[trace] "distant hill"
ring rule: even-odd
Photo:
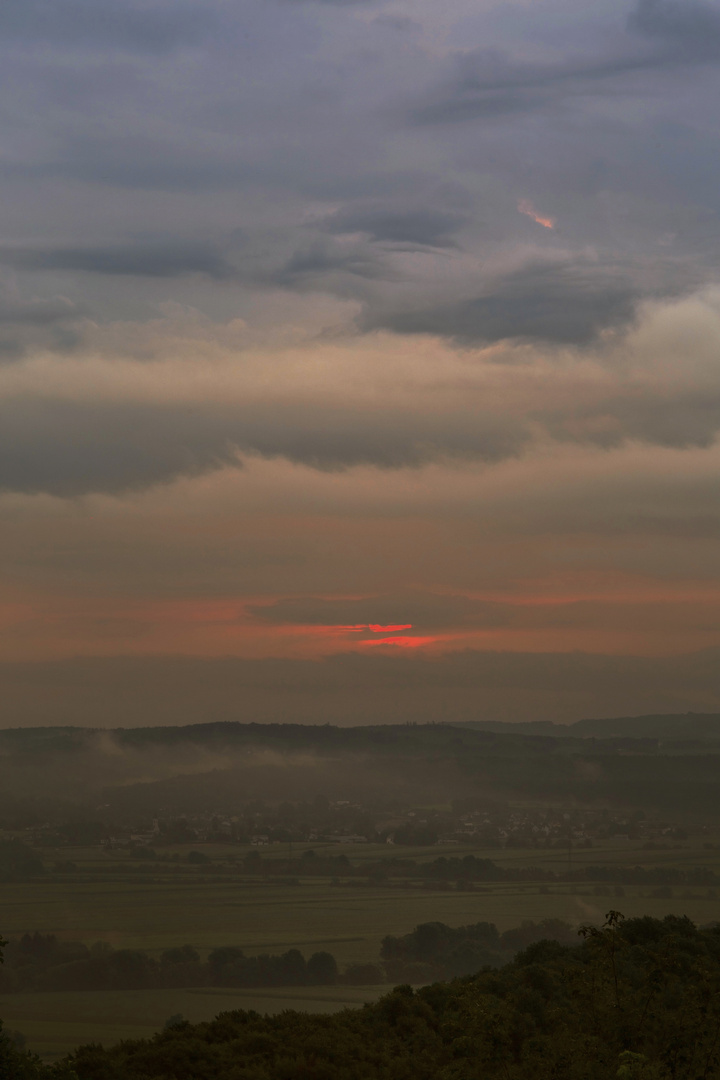
[[[492,721],[466,721],[451,724],[451,726],[474,731],[501,734],[515,734],[537,736],[560,737],[584,737],[573,730],[575,726],[547,721],[514,722]]]
[[[495,721],[472,721],[452,725],[468,730],[491,733],[542,736],[561,738],[592,738],[603,739],[620,738],[691,741],[720,741],[720,714],[687,712],[683,714],[658,714],[609,718],[584,719],[568,725],[544,721],[511,723]]]
[[[720,714],[706,714],[689,712],[684,714],[665,714],[607,719],[583,719],[563,730],[562,734],[575,736],[604,738],[620,736],[638,738],[720,740]]]
[[[231,815],[238,804],[257,799],[308,801],[318,797],[362,803],[392,800],[427,805],[467,798],[490,800],[525,799],[593,803],[720,818],[720,738],[714,741],[720,717],[680,717],[674,726],[668,717],[586,721],[575,725],[509,724],[490,730],[441,723],[367,726],[344,728],[327,725],[216,723],[183,726],[105,730],[74,728],[0,729],[0,816],[12,817],[14,807],[36,799],[35,816],[49,817],[48,799],[105,808],[126,820],[139,814],[151,818],[172,809],[173,813],[201,812],[208,807]],[[671,737],[639,735],[653,729],[654,718]]]

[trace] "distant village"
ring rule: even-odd
[[[347,801],[330,801],[321,797],[309,803],[249,804],[238,808],[238,813],[229,817],[210,810],[195,814],[161,813],[150,821],[117,823],[102,806],[93,815],[69,816],[66,821],[36,822],[6,831],[39,847],[92,844],[137,848],[184,844],[215,844],[248,845],[259,848],[283,845],[290,851],[293,845],[382,843],[404,847],[468,845],[492,849],[592,848],[595,843],[612,839],[649,849],[674,848],[688,838],[687,828],[671,821],[652,818],[639,811],[626,814],[612,810],[545,806],[521,807],[496,803],[484,804],[465,799],[450,807],[426,808],[391,806],[365,806]]]

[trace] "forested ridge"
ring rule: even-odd
[[[699,929],[685,917],[626,919],[611,911],[602,927],[581,927],[579,945],[567,946],[547,941],[534,943],[501,969],[485,969],[474,975],[417,989],[403,984],[374,1004],[326,1017],[289,1011],[270,1018],[246,1011],[225,1012],[209,1023],[175,1025],[148,1040],[122,1043],[112,1048],[88,1045],[53,1067],[13,1051],[7,1039],[0,1046],[0,1073],[4,1080],[235,1080],[515,1080],[698,1080],[720,1076],[720,928]]]
[[[369,791],[379,798],[408,797],[441,802],[482,790],[499,798],[570,799],[584,805],[607,799],[617,805],[716,819],[718,802],[717,758],[720,730],[715,717],[681,718],[672,726],[651,718],[638,718],[638,737],[620,736],[611,722],[592,722],[590,730],[556,727],[552,734],[528,732],[527,726],[507,724],[501,732],[447,724],[394,724],[343,728],[330,725],[270,724],[224,722],[171,727],[118,729],[64,728],[7,729],[0,731],[0,817],[57,816],[69,805],[106,808],[105,815],[118,820],[138,814],[157,816],[161,807],[182,807],[182,812],[195,812],[210,803],[218,812],[235,812],[241,791],[245,798],[263,798],[276,788],[280,769],[287,799],[301,799],[321,792],[329,798],[362,801]]]

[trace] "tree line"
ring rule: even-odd
[[[164,950],[158,958],[143,950],[115,949],[102,941],[89,947],[80,942],[60,941],[52,934],[33,933],[5,943],[5,962],[0,971],[0,993],[92,990],[96,991],[204,987],[226,987],[249,988],[326,985],[375,985],[397,981],[422,982],[468,974],[483,966],[501,966],[519,950],[537,940],[549,938],[566,943],[575,939],[572,926],[554,918],[536,923],[528,920],[519,927],[500,934],[494,924],[483,922],[453,929],[439,922],[424,923],[405,936],[384,938],[378,962],[348,963],[341,972],[335,957],[327,951],[317,951],[307,958],[295,948],[278,955],[265,954],[246,956],[242,948],[231,944],[212,949],[204,962],[192,944]]]
[[[204,962],[191,944],[168,949],[157,958],[146,951],[133,949],[115,949],[103,941],[89,947],[80,942],[60,941],[53,935],[34,933],[6,943],[5,963],[0,970],[0,992],[161,989],[166,988],[215,986],[256,987],[312,985],[332,985],[343,979],[334,957],[329,952],[316,952],[306,959],[298,949],[291,949],[280,955],[246,956],[240,947],[226,946],[212,950]]]
[[[380,859],[372,863],[353,864],[346,855],[320,855],[311,849],[294,858],[265,857],[255,848],[232,868],[222,867],[225,873],[285,879],[285,884],[299,884],[299,878],[316,876],[334,879],[364,879],[371,883],[394,879],[409,879],[438,883],[492,883],[515,882],[549,884],[571,881],[578,883],[606,883],[652,887],[720,887],[720,875],[706,866],[695,867],[604,865],[587,865],[559,872],[547,868],[500,866],[494,860],[473,855],[457,856],[441,856],[427,863],[398,856]],[[33,850],[19,840],[0,841],[0,882],[20,881],[46,874],[43,862]],[[208,855],[200,851],[190,851],[184,861],[198,871],[217,869]],[[147,867],[159,858],[152,848],[138,848],[133,856]],[[61,873],[77,872],[77,867],[71,862],[59,862],[54,869]],[[118,870],[126,870],[125,865],[118,865]]]

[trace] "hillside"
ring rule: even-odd
[[[470,721],[452,725],[467,730],[491,733],[512,733],[520,735],[543,736],[566,739],[571,738],[585,738],[610,739],[617,738],[650,739],[668,742],[682,741],[689,742],[720,741],[720,713],[687,713],[679,714],[657,714],[608,718],[582,719],[569,725],[544,721],[509,723],[494,721]]]
[[[493,732],[441,724],[343,727],[223,723],[191,726],[101,730],[78,728],[7,729],[0,732],[0,811],[33,800],[46,807],[54,800],[79,805],[100,803],[114,812],[156,815],[163,806],[181,811],[213,807],[230,813],[238,799],[311,799],[319,796],[360,801],[398,799],[427,803],[482,796],[491,799],[570,800],[588,804],[602,800],[614,805],[713,817],[720,813],[720,776],[712,743],[614,735],[606,738],[581,734],[577,725],[554,736],[505,730]]]

